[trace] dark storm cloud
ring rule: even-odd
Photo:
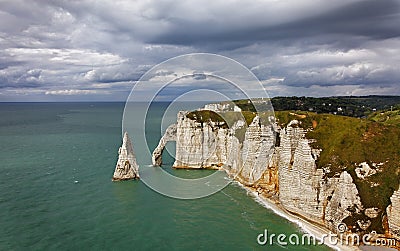
[[[400,94],[400,27],[400,0],[345,0],[327,1],[323,0],[253,1],[228,1],[218,0],[206,3],[198,0],[178,1],[130,1],[126,0],[104,1],[87,0],[77,1],[62,0],[58,1],[43,0],[39,1],[7,0],[0,3],[0,101],[8,95],[23,93],[25,98],[32,92],[36,98],[61,95],[82,95],[86,99],[95,95],[122,100],[128,95],[130,87],[152,66],[174,56],[194,52],[204,52],[219,53],[237,60],[250,68],[273,94],[291,95],[300,93],[314,95],[319,93],[344,95],[348,93],[363,94]]]
[[[323,33],[344,34],[356,36],[364,36],[373,39],[384,39],[396,37],[400,36],[400,30],[397,24],[400,20],[400,2],[397,0],[387,0],[383,1],[369,0],[349,4],[349,5],[337,9],[329,13],[312,18],[305,19],[300,21],[297,27],[294,25],[297,30],[305,30],[311,33],[314,32],[314,35]]]
[[[233,47],[242,47],[256,42],[265,41],[290,43],[294,40],[298,40],[315,37],[322,37],[327,36],[331,39],[353,39],[351,37],[362,36],[366,39],[384,39],[396,37],[400,36],[400,30],[398,24],[400,21],[400,2],[396,0],[381,1],[371,0],[346,4],[323,13],[318,13],[318,11],[314,11],[312,16],[300,17],[294,20],[271,25],[267,17],[264,23],[238,27],[233,26],[228,22],[224,22],[223,18],[214,21],[208,20],[193,21],[189,20],[174,18],[168,19],[173,26],[166,32],[161,34],[148,41],[154,43],[161,43],[185,45],[211,45],[224,50],[224,46]],[[232,15],[240,14],[241,10],[237,9],[238,13],[232,13]],[[242,20],[251,24],[252,20]],[[318,10],[318,5],[314,7]]]

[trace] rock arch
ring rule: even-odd
[[[171,124],[166,130],[163,136],[160,140],[158,145],[155,149],[152,154],[152,162],[153,166],[161,166],[162,164],[162,154],[167,142],[172,141],[176,141],[177,124]]]

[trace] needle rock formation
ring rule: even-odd
[[[129,137],[127,132],[125,132],[123,138],[123,142],[121,147],[120,147],[118,152],[119,154],[118,160],[115,169],[112,180],[115,181],[135,179],[139,179],[138,165],[136,161],[135,153],[134,152],[132,143]]]

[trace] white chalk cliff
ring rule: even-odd
[[[124,180],[137,179],[139,178],[138,166],[135,155],[132,143],[129,137],[127,132],[125,132],[123,137],[123,141],[122,145],[119,149],[118,153],[119,153],[118,159],[112,179],[114,181]]]
[[[201,168],[220,169],[221,167],[226,161],[228,157],[229,147],[228,137],[229,133],[229,129],[221,127],[220,123],[210,121],[202,123],[190,119],[186,117],[186,112],[179,112],[178,115],[176,133],[176,155],[174,165],[175,168]]]
[[[158,147],[153,153],[153,165],[161,165],[162,150],[168,140],[176,140],[176,159],[173,167],[178,168],[200,168],[223,169],[231,176],[243,184],[251,187],[275,201],[285,209],[310,221],[326,227],[334,232],[338,232],[338,226],[350,217],[357,215],[363,217],[364,221],[348,221],[348,228],[355,232],[363,230],[370,231],[369,227],[370,219],[377,217],[372,208],[365,211],[356,186],[351,175],[347,171],[343,171],[332,177],[328,177],[326,169],[318,168],[316,162],[321,150],[311,148],[312,140],[306,137],[306,131],[300,127],[298,120],[293,120],[285,128],[280,128],[274,122],[264,126],[257,115],[245,130],[244,137],[240,140],[237,133],[242,129],[244,121],[239,120],[230,128],[220,122],[206,121],[201,122],[187,118],[187,112],[178,112],[176,125],[167,130]],[[398,190],[392,197],[392,205],[387,209],[390,228],[395,230],[400,228],[400,194]]]
[[[285,209],[296,214],[300,215],[310,221],[324,225],[333,231],[337,231],[337,227],[344,219],[352,214],[354,207],[357,213],[361,211],[362,207],[357,189],[350,175],[345,171],[341,173],[339,177],[327,178],[323,169],[317,168],[316,161],[319,155],[319,150],[310,148],[310,140],[305,137],[305,131],[298,126],[299,121],[293,120],[288,126],[280,131],[280,145],[277,149],[276,153],[279,160],[278,165],[279,201]]]

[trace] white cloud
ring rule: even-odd
[[[94,94],[98,94],[100,93],[105,94],[109,93],[109,92],[97,90],[82,90],[74,89],[70,89],[68,90],[62,90],[46,91],[45,94],[48,95],[83,95]]]
[[[5,55],[11,57],[15,60],[22,61],[39,61],[48,60],[49,63],[59,63],[65,65],[71,64],[74,65],[99,66],[105,66],[110,65],[121,64],[127,61],[123,59],[118,55],[107,53],[101,53],[85,49],[61,49],[39,48],[8,48],[4,50]]]

